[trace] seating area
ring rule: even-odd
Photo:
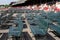
[[[1,13],[1,20],[3,20],[1,21],[2,23],[6,21],[7,21],[12,18],[11,17],[12,17],[13,13],[6,13],[5,11],[4,13]],[[2,21],[3,21],[3,22]]]
[[[60,33],[60,25],[58,23],[58,25],[53,24],[54,22],[60,23],[60,14],[59,16],[60,12],[55,13],[54,11],[48,12],[47,13],[43,11],[42,12],[41,10],[40,15],[37,15],[40,13],[35,14],[37,13],[34,14],[34,13],[27,14],[26,18],[27,18],[29,25],[30,23],[30,28],[33,34],[36,35],[37,34],[42,35],[46,35],[48,31],[48,28],[53,29],[51,30],[55,31],[60,35],[59,31]],[[52,23],[53,25],[51,25]],[[46,18],[45,19],[45,17],[46,17]]]
[[[0,0],[0,40],[60,40],[60,0]]]
[[[23,25],[22,20],[18,18],[19,19],[17,19],[13,22],[16,22],[16,25],[15,26],[11,26],[9,29],[9,36],[18,36],[18,38],[21,34],[23,29]]]
[[[1,25],[1,27],[8,27],[4,25],[4,26],[2,26],[3,24],[6,24],[6,23],[14,23],[12,25],[10,25],[8,29],[9,29],[9,32],[8,33],[9,36],[13,36],[14,37],[15,36],[15,37],[20,37],[24,28],[23,28],[24,23],[22,22],[23,20],[22,19],[23,17],[22,17],[22,14],[25,14],[25,18],[26,19],[29,25],[29,28],[30,28],[31,32],[33,35],[39,35],[41,37],[47,36],[48,33],[48,31],[50,29],[54,31],[60,36],[60,12],[57,12],[56,13],[54,11],[46,12],[44,10],[38,10],[37,12],[36,10],[29,10],[28,11],[23,9],[22,10],[21,9],[18,9],[21,10],[21,12],[16,12],[16,13],[14,13],[16,11],[12,12],[10,11],[10,12],[7,12],[8,10],[3,13],[1,13],[0,17],[1,17],[0,22],[1,24],[0,25]],[[12,16],[15,15],[15,17]],[[57,24],[54,24],[56,22]],[[11,21],[11,20],[13,20]],[[8,21],[10,21],[8,22]],[[14,9],[13,9],[14,10]],[[6,13],[7,12],[7,13]],[[10,12],[11,12],[11,13]],[[36,13],[35,13],[36,12]],[[26,25],[27,25],[27,24]]]

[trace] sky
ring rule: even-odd
[[[19,0],[0,0],[0,5],[4,5],[2,4],[6,5],[4,4],[10,4],[12,2],[17,1]]]

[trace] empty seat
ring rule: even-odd
[[[47,26],[45,26],[41,23],[37,24],[31,24],[30,26],[31,30],[34,35],[38,34],[42,36],[45,36],[47,33],[47,29],[49,29],[45,27]],[[38,22],[38,21],[37,20],[37,22]]]
[[[58,25],[50,24],[49,26],[52,30],[56,32],[60,35],[60,25]]]
[[[42,17],[46,17],[47,16],[46,11],[45,13],[42,9],[41,14]]]
[[[60,14],[59,16],[60,12],[54,13],[55,12],[50,12],[47,14],[47,18],[51,20],[52,21],[58,21],[56,22],[60,21],[56,19],[60,19]]]
[[[30,26],[31,30],[34,35],[38,34],[42,36],[45,36],[47,33],[48,26],[48,22],[44,20],[45,19],[40,16],[40,19],[39,16],[36,17],[34,17],[32,25],[31,23]],[[34,24],[33,25],[33,23],[34,23]]]
[[[38,35],[45,36],[47,32],[46,33],[46,29],[42,28],[39,28],[43,26],[34,25],[30,25],[30,28],[32,32],[34,35]]]
[[[15,26],[13,26],[9,28],[9,36],[20,36],[23,29],[23,25],[22,20],[18,19],[16,19],[17,23],[16,21],[17,25]]]
[[[55,13],[54,12],[50,12],[47,14],[47,18],[51,20],[54,20],[55,17]]]
[[[9,13],[11,14],[7,13],[1,17],[1,21],[2,19],[1,23],[7,22],[11,17],[12,17],[13,13]]]
[[[33,14],[31,13],[30,13],[26,14],[27,21],[28,20],[32,20],[33,18]]]

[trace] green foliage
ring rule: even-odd
[[[6,8],[11,6],[9,5],[0,5],[0,7],[5,7]]]

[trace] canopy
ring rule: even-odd
[[[14,6],[22,6],[33,5],[38,4],[38,5],[47,3],[48,4],[54,4],[57,3],[55,2],[59,0],[57,0],[28,0],[23,3],[16,2],[18,3],[13,5]]]

